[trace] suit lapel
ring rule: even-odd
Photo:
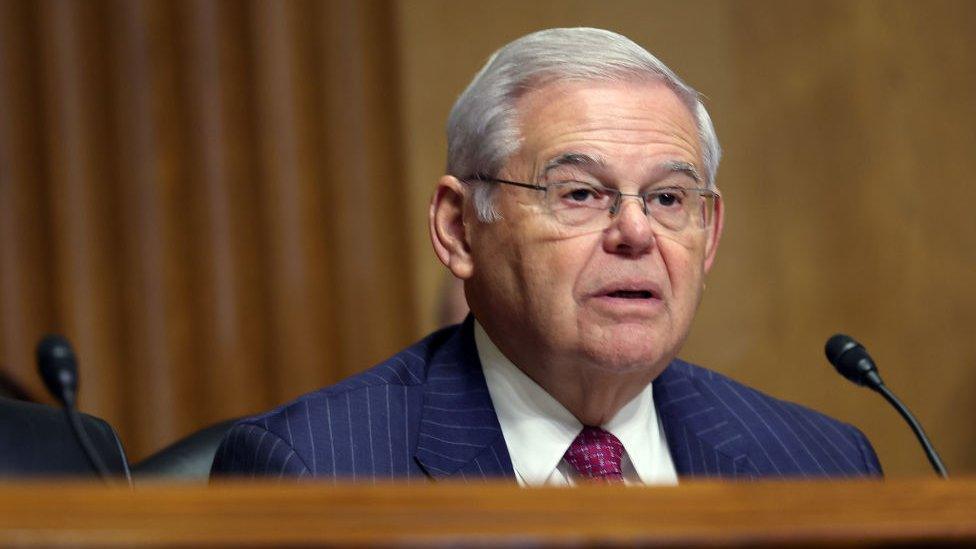
[[[514,470],[485,381],[473,336],[473,320],[471,315],[432,357],[429,363],[415,458],[422,468],[435,480],[454,478],[467,480],[500,477],[514,478]],[[751,439],[734,415],[708,388],[711,372],[693,367],[676,359],[653,383],[655,406],[659,415],[677,473],[681,477],[714,476],[751,478],[757,475]]]
[[[429,365],[415,457],[418,462],[433,479],[441,479],[455,476],[462,479],[507,476],[514,479],[514,472],[510,458],[486,384],[474,341],[473,330],[473,318],[469,315],[452,337],[432,356]]]
[[[707,389],[708,377],[711,373],[706,370],[696,369],[681,361],[675,359],[654,382],[653,387],[655,404],[667,439],[670,451],[678,476],[754,477],[757,473],[753,460],[750,456],[752,448],[749,437],[738,421],[721,402],[716,401]]]

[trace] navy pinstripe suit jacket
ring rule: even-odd
[[[231,430],[218,451],[213,466],[213,475],[319,476],[364,481],[389,478],[416,479],[514,477],[511,461],[486,385],[473,337],[471,317],[465,323],[438,331],[377,366],[330,387],[318,390],[265,414],[241,421]],[[680,476],[783,477],[881,475],[880,463],[866,438],[857,429],[796,404],[774,399],[714,372],[675,359],[653,383],[653,394],[676,469]]]

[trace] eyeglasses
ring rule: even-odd
[[[644,214],[648,215],[665,229],[676,233],[694,229],[702,230],[710,227],[713,221],[716,203],[720,198],[717,192],[706,188],[674,186],[667,186],[651,188],[636,194],[622,192],[618,190],[584,182],[571,180],[551,182],[544,186],[501,179],[478,176],[465,180],[516,186],[544,192],[545,205],[556,220],[565,225],[586,230],[602,230],[608,226],[612,217],[618,213],[624,197],[633,197],[640,201]],[[606,217],[603,212],[610,212]]]

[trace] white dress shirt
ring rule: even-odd
[[[568,410],[504,356],[476,320],[474,328],[476,344],[489,391],[509,452],[518,483],[522,486],[557,485],[573,485],[580,474],[562,457],[584,426]],[[633,400],[628,403],[608,422],[600,427],[616,436],[623,445],[622,472],[626,484],[677,485],[677,476],[654,404],[652,386],[648,384]]]

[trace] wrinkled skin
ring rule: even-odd
[[[640,200],[627,197],[604,229],[585,232],[562,225],[548,212],[541,192],[507,185],[496,189],[495,206],[503,219],[489,224],[478,221],[467,187],[452,176],[443,176],[429,208],[434,251],[455,276],[465,281],[465,291],[471,310],[501,351],[586,425],[604,424],[663,370],[684,343],[701,297],[706,273],[712,266],[722,226],[723,212],[720,203],[711,228],[676,234],[667,232],[643,213]],[[690,174],[667,168],[675,163],[687,163],[703,174],[700,143],[692,114],[663,83],[653,82],[567,82],[551,84],[529,92],[517,101],[518,122],[523,142],[497,177],[532,183],[568,178],[585,179],[632,194],[658,184],[699,185]],[[599,161],[546,168],[569,153]],[[619,290],[643,291],[642,298],[622,297]]]

